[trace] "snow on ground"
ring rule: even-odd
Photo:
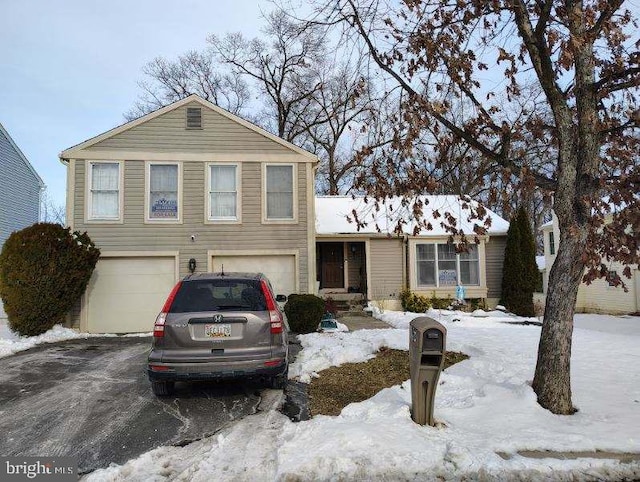
[[[91,336],[85,333],[81,333],[75,330],[57,325],[41,335],[29,337],[19,335],[13,332],[6,324],[2,323],[0,326],[0,358],[11,355],[20,351],[27,350],[37,345],[44,343],[49,343],[79,338],[86,338]]]
[[[420,426],[410,421],[410,382],[381,391],[369,400],[347,406],[338,417],[318,416],[306,422],[292,423],[283,415],[272,411],[245,418],[218,435],[183,447],[161,447],[129,462],[92,473],[85,479],[94,481],[193,480],[527,480],[628,480],[640,478],[640,461],[623,464],[614,460],[584,458],[575,460],[525,458],[516,452],[525,450],[588,451],[597,450],[640,453],[640,372],[637,368],[640,357],[640,318],[577,316],[573,347],[572,380],[574,402],[579,410],[574,416],[556,416],[538,406],[531,387],[540,327],[506,324],[504,321],[526,321],[502,312],[466,314],[442,310],[427,313],[447,326],[447,349],[466,352],[471,358],[449,368],[442,374],[436,396],[435,416],[438,427]],[[347,333],[302,335],[303,350],[290,372],[304,380],[321,374],[324,367],[369,359],[380,346],[408,348],[408,322],[419,314],[388,312],[376,316],[397,328],[385,330],[363,330]],[[497,452],[510,455],[506,460]]]
[[[94,337],[112,337],[121,335],[109,334],[94,334],[82,333],[76,330],[56,325],[46,332],[40,335],[30,337],[22,336],[12,331],[6,323],[0,321],[0,358],[8,356],[18,352],[30,349],[37,345],[44,343],[50,343],[67,340]],[[137,337],[152,336],[151,332],[147,333],[138,333],[123,335],[129,337]]]

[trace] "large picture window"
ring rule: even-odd
[[[266,165],[266,216],[267,220],[290,220],[294,219],[294,169],[293,165]]]
[[[416,244],[416,265],[418,286],[451,287],[458,285],[475,286],[480,285],[479,272],[479,258],[477,245],[470,245],[468,253],[456,253],[455,246],[451,244],[424,244]]]
[[[88,219],[93,220],[120,220],[120,188],[120,162],[89,162],[89,180]]]
[[[238,166],[234,165],[209,165],[209,220],[238,220],[238,178],[237,173]]]
[[[174,220],[175,221],[179,220],[179,164],[148,164],[148,199],[147,216],[150,221]]]

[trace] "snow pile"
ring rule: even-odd
[[[0,323],[0,358],[5,357],[32,348],[37,345],[45,343],[50,343],[75,339],[86,339],[92,337],[114,337],[118,336],[131,337],[148,337],[152,336],[152,332],[146,333],[135,333],[123,335],[111,334],[95,334],[83,333],[73,329],[57,325],[41,335],[28,337],[19,335],[11,330],[8,325],[4,323]]]
[[[41,335],[29,337],[19,335],[10,330],[8,326],[4,324],[0,326],[0,358],[8,356],[20,351],[26,350],[43,343],[49,343],[80,338],[86,338],[96,335],[91,335],[57,325]]]
[[[197,480],[541,480],[631,480],[640,478],[640,462],[622,463],[615,460],[584,458],[573,460],[527,458],[517,453],[524,450],[640,452],[640,372],[637,368],[640,318],[618,319],[607,328],[607,318],[589,314],[588,322],[577,318],[573,347],[572,373],[574,402],[579,411],[574,416],[556,416],[541,408],[529,383],[533,376],[540,327],[503,323],[526,320],[502,312],[483,317],[443,311],[429,313],[444,323],[448,331],[447,349],[466,352],[471,358],[451,367],[442,374],[436,396],[435,416],[438,427],[414,425],[410,417],[410,383],[383,390],[371,399],[345,407],[339,417],[318,416],[309,421],[294,424],[278,412],[265,412],[243,419],[216,436],[181,448],[159,448],[123,465],[94,472],[87,480]],[[310,377],[327,366],[369,359],[380,346],[408,348],[408,323],[417,314],[388,312],[377,316],[402,328],[304,335],[300,362],[292,367],[301,378]],[[625,335],[614,332],[624,324]]]
[[[309,383],[312,377],[316,377],[318,372],[333,366],[337,366],[347,363],[363,362],[374,357],[382,346],[399,349],[408,350],[408,341],[407,330],[358,330],[351,332],[317,333],[298,336],[303,348],[289,369],[289,378],[298,378],[305,383]]]

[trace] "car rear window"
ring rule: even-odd
[[[183,283],[175,298],[170,310],[171,313],[179,313],[234,310],[245,311],[266,311],[266,302],[258,280],[218,279],[211,280],[197,280],[187,281]]]

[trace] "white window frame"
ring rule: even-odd
[[[425,288],[455,288],[455,285],[440,285],[438,273],[439,273],[439,253],[438,246],[442,244],[447,244],[446,241],[439,241],[421,242],[419,241],[414,244],[413,253],[413,260],[415,275],[416,286],[418,289]],[[435,268],[435,285],[426,285],[420,284],[418,262],[419,264],[417,245],[428,244],[434,245],[435,259],[434,270]],[[476,244],[478,269],[478,283],[471,285],[462,285],[466,287],[482,287],[481,267],[480,244]],[[456,275],[457,283],[461,284],[460,258],[460,254],[456,253],[455,263],[456,267]]]
[[[294,224],[298,223],[298,168],[296,163],[262,163],[262,224]],[[267,168],[270,166],[290,166],[292,169],[292,190],[293,216],[290,218],[268,218],[267,211]]]
[[[86,223],[105,224],[123,224],[124,188],[124,162],[121,160],[88,160],[86,166],[86,173],[85,214],[84,218]],[[92,188],[92,176],[93,166],[97,164],[118,164],[118,216],[105,218],[103,217],[95,217],[91,216],[93,199]]]
[[[242,164],[238,162],[209,162],[205,164],[205,224],[238,224],[242,222]],[[211,166],[234,166],[236,169],[236,217],[211,217]]]
[[[182,224],[183,200],[183,175],[182,162],[176,161],[145,161],[145,180],[144,203],[144,218],[145,224]],[[152,165],[173,165],[177,166],[178,176],[178,190],[177,194],[178,208],[177,219],[161,219],[151,218],[149,214],[150,206],[150,173]]]

